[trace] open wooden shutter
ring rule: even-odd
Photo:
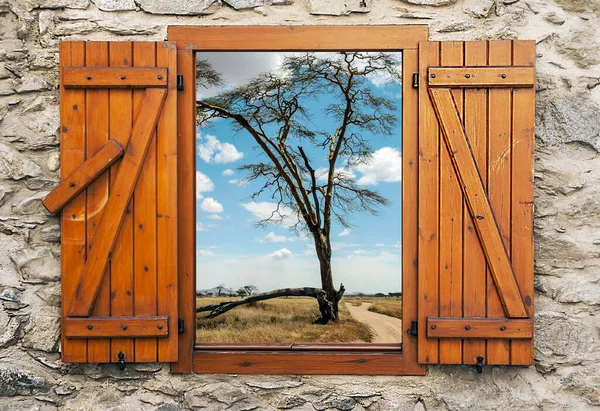
[[[66,362],[172,362],[178,361],[177,260],[177,195],[176,48],[174,43],[136,42],[63,42],[60,46],[60,124],[61,184],[43,200],[52,213],[62,208],[62,359]]]
[[[535,101],[535,43],[528,41],[482,41],[478,42],[426,42],[419,45],[419,152],[418,331],[418,360],[424,364],[531,364],[533,360],[533,165]]]

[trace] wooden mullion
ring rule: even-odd
[[[533,204],[534,200],[534,141],[535,107],[535,89],[513,89],[512,112],[512,184],[511,213],[512,222],[511,229],[512,263],[516,278],[520,288],[528,315],[533,319],[534,280]],[[533,364],[533,340],[512,340],[511,345],[511,364],[518,365],[526,365]],[[513,64],[535,67],[535,41],[513,41]]]
[[[439,42],[422,42],[419,48],[419,71],[420,75],[419,98],[419,183],[418,191],[419,211],[418,221],[419,227],[418,252],[418,288],[419,292],[418,307],[418,359],[420,364],[439,363],[439,339],[428,339],[426,335],[426,318],[430,316],[439,316],[439,205],[439,155],[440,141],[438,121],[434,109],[427,93],[426,78],[427,68],[432,65],[439,65]]]
[[[486,317],[486,274],[487,262],[466,202],[463,207],[464,222],[463,233],[463,316],[468,317]],[[484,184],[487,182],[487,88],[469,89],[464,91],[464,125],[466,133],[469,137],[469,141],[475,162]],[[485,66],[487,62],[487,45],[485,41],[465,42],[465,64],[471,66]],[[478,356],[486,357],[486,340],[464,340],[463,345],[463,364],[476,364]]]
[[[156,131],[154,127],[146,156],[143,162],[139,178],[135,187],[134,207],[134,311],[136,316],[157,315],[157,239],[156,202],[157,198],[156,185]],[[156,65],[156,42],[135,42],[133,48],[133,65],[147,67]],[[148,362],[157,361],[157,340],[150,338],[137,338],[135,342],[135,362]],[[146,108],[136,104],[138,112],[137,117],[144,115]],[[140,100],[140,92],[134,91],[134,104]]]
[[[84,190],[64,207],[61,217],[61,271],[62,319],[61,323],[63,327],[69,305],[75,293],[76,286],[79,281],[80,269],[85,264],[86,250],[85,218],[86,194]],[[65,90],[61,81],[60,96],[60,134],[61,178],[64,179],[85,161],[85,131],[86,127],[85,104],[85,90]],[[61,74],[64,66],[74,64],[83,65],[85,61],[85,42],[60,42],[60,62]],[[62,333],[62,361],[67,362],[87,362],[87,341],[83,339],[67,339]]]
[[[439,274],[439,286],[440,316],[457,317],[462,317],[462,255],[463,197],[460,185],[447,148],[443,143],[440,148],[440,216],[439,237],[440,241]],[[458,339],[451,340],[447,339],[439,341],[439,362],[443,364],[462,364],[462,341]],[[441,66],[457,66],[463,64],[463,42],[441,42]],[[458,111],[462,118],[463,91],[455,88],[452,93],[456,102]]]
[[[133,316],[133,223],[131,202],[129,200],[115,244],[111,260],[111,313],[115,316]],[[115,89],[110,91],[110,125],[111,137],[122,143],[125,148],[129,142],[133,125],[133,95],[131,89]],[[128,67],[132,66],[132,52],[133,44],[129,42],[111,42],[109,46],[109,66],[114,67],[121,66]],[[111,340],[111,361],[115,363],[119,359],[118,354],[123,353],[125,361],[132,361],[134,357],[134,338],[119,338]],[[111,167],[111,188],[115,186],[118,165]]]
[[[489,118],[488,143],[488,197],[507,254],[510,258],[510,234],[511,170],[511,89],[489,89],[488,114]],[[489,41],[489,47],[488,64],[494,66],[511,66],[511,41]],[[495,364],[508,364],[510,360],[510,343],[508,339],[488,341],[486,363]],[[487,288],[487,317],[504,317],[504,311],[496,285],[489,272]]]
[[[108,90],[86,90],[86,122],[88,126],[86,130],[86,157],[91,158],[109,139],[109,107]],[[92,255],[91,251],[98,228],[105,211],[105,207],[109,194],[109,173],[104,173],[87,187],[87,211],[86,216],[88,259]],[[105,266],[107,271],[103,274],[96,298],[92,307],[91,314],[95,316],[105,316],[110,315],[110,284],[109,267]],[[86,53],[86,66],[108,66],[108,42],[87,42]],[[110,339],[105,339],[88,340],[88,362],[110,362]]]

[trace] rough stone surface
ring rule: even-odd
[[[0,410],[206,410],[390,410],[415,411],[496,410],[591,410],[600,408],[600,114],[600,38],[597,22],[600,17],[600,0],[380,0],[363,3],[359,0],[189,0],[183,1],[113,0],[0,0],[0,221]],[[536,313],[535,367],[487,367],[481,376],[471,367],[431,366],[426,377],[172,375],[165,364],[131,364],[123,373],[113,365],[73,365],[61,363],[58,351],[60,303],[60,219],[47,215],[39,201],[59,180],[58,44],[63,40],[165,40],[168,25],[281,24],[428,24],[431,40],[534,39],[537,44],[537,76],[535,200],[535,260]]]

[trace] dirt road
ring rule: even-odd
[[[369,306],[371,306],[371,303],[363,303],[359,306],[354,306],[350,303],[346,302],[346,306],[355,319],[366,324],[372,329],[374,336],[372,343],[400,343],[402,335],[402,322],[400,319],[377,313],[368,311]]]

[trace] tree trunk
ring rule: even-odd
[[[338,321],[339,317],[338,313],[339,303],[345,291],[343,284],[340,285],[340,289],[336,290],[333,283],[331,264],[331,253],[327,243],[316,242],[317,257],[319,258],[322,288],[325,293],[325,299],[319,300],[319,308],[321,315],[321,323],[326,324],[330,321]]]

